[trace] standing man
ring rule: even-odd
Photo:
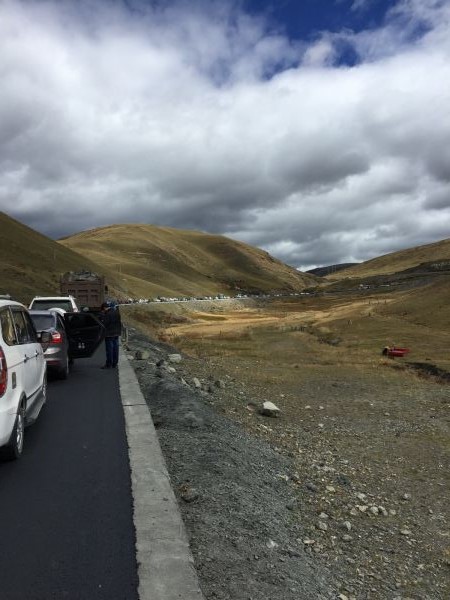
[[[117,367],[119,352],[119,337],[121,334],[122,327],[120,313],[118,308],[106,302],[101,305],[101,313],[100,318],[105,328],[105,340],[106,362],[101,368],[104,369]]]

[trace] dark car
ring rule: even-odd
[[[44,345],[44,355],[49,372],[54,371],[60,379],[67,379],[69,372],[69,365],[72,361],[69,345],[69,341],[64,320],[64,316],[57,311],[47,310],[30,310],[29,313],[38,334],[44,331],[51,333],[51,339],[49,343]]]

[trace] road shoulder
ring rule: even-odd
[[[140,600],[203,600],[183,521],[171,485],[166,465],[148,407],[143,396],[135,374],[125,354],[121,353],[119,368],[120,391],[125,418],[127,440],[128,440],[134,512],[133,516],[136,533],[136,553],[138,568]]]

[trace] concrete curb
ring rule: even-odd
[[[175,496],[172,489],[169,476],[149,410],[142,393],[134,371],[125,355],[121,352],[119,363],[119,380],[129,451],[134,512],[133,516],[136,533],[136,552],[139,582],[138,594],[140,600],[204,600],[199,584],[184,525]]]

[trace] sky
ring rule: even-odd
[[[0,210],[45,234],[57,238],[91,228],[116,223],[144,223],[217,233],[255,245],[301,270],[331,264],[362,261],[380,255],[450,237],[450,0],[99,0],[0,0]]]

